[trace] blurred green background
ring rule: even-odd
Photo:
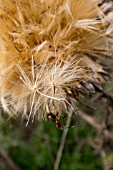
[[[11,118],[9,121],[6,116],[1,116],[0,121],[0,149],[7,154],[8,158],[6,159],[11,159],[16,166],[21,170],[51,170],[53,169],[58,149],[62,135],[63,131],[55,127],[55,124],[51,122],[36,122],[30,123],[26,128],[25,123],[26,122],[20,122],[15,119]],[[74,128],[69,128],[64,150],[62,156],[60,165],[59,170],[102,170],[102,161],[98,153],[90,146],[88,142],[89,138],[94,137],[96,133],[95,134],[95,130],[88,125],[83,121],[79,118],[76,123],[76,127]],[[5,164],[5,159],[4,161],[0,155],[0,170],[9,170],[6,163]]]

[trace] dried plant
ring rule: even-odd
[[[99,63],[106,57],[106,60],[110,55],[112,50],[112,40],[110,37],[112,30],[107,31],[110,26],[109,18],[107,18],[99,7],[97,0],[1,0],[0,3],[0,100],[4,109],[11,116],[20,114],[28,119],[28,123],[31,118],[33,120],[35,116],[39,119],[48,118],[48,113],[52,113],[55,115],[63,110],[67,112],[69,107],[74,110],[73,106],[71,104],[71,100],[77,100],[80,94],[85,95],[95,90],[95,86],[98,86],[104,82],[107,76],[106,72]],[[60,118],[55,117],[57,122]]]

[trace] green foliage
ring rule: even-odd
[[[34,122],[34,124],[30,124],[30,130],[29,127],[25,127],[25,123],[20,124],[15,121],[17,120],[12,119],[8,121],[7,122],[5,118],[1,120],[0,131],[1,129],[0,142],[1,147],[5,149],[18,168],[21,170],[49,170],[53,169],[54,164],[56,156],[60,142],[62,134],[62,130],[57,129],[54,124],[55,123],[47,122]],[[68,135],[66,141],[65,146],[60,165],[59,170],[68,170],[66,169],[73,170],[102,170],[102,163],[100,158],[88,144],[88,138],[94,135],[95,131],[87,125],[82,121],[78,119],[78,123],[77,121],[76,126],[74,129],[69,128]],[[0,166],[0,170],[7,170],[1,164]],[[74,121],[70,122],[73,126]],[[77,126],[80,125],[82,126]]]

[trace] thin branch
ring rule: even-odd
[[[113,140],[113,134],[106,129],[103,129],[105,128],[98,123],[90,116],[85,114],[83,111],[79,110],[77,112],[80,117],[93,127],[99,132],[103,133],[106,137],[112,140]]]
[[[69,127],[71,119],[71,118],[73,111],[70,111],[67,121],[66,126],[67,128],[65,129],[64,129],[61,140],[60,145],[58,150],[57,155],[54,166],[54,170],[58,170],[59,168],[59,166],[61,159],[64,147],[66,138],[67,137],[68,129],[69,129],[68,126]]]
[[[0,148],[0,158],[7,168],[9,170],[19,170],[9,156],[6,151],[2,148]]]

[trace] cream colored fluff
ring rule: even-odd
[[[109,57],[109,53],[111,49],[109,44],[112,40],[105,34],[109,24],[109,20],[98,7],[97,0],[0,0],[0,81],[0,95],[2,106],[11,116],[18,114],[20,114],[24,117],[34,119],[34,115],[40,119],[46,117],[48,112],[51,112],[55,114],[63,110],[67,111],[67,106],[72,107],[70,102],[72,99],[69,95],[72,89],[81,89],[81,82],[90,83],[95,82],[101,84],[104,80],[100,73],[105,73],[102,68],[98,63],[104,57]]]

